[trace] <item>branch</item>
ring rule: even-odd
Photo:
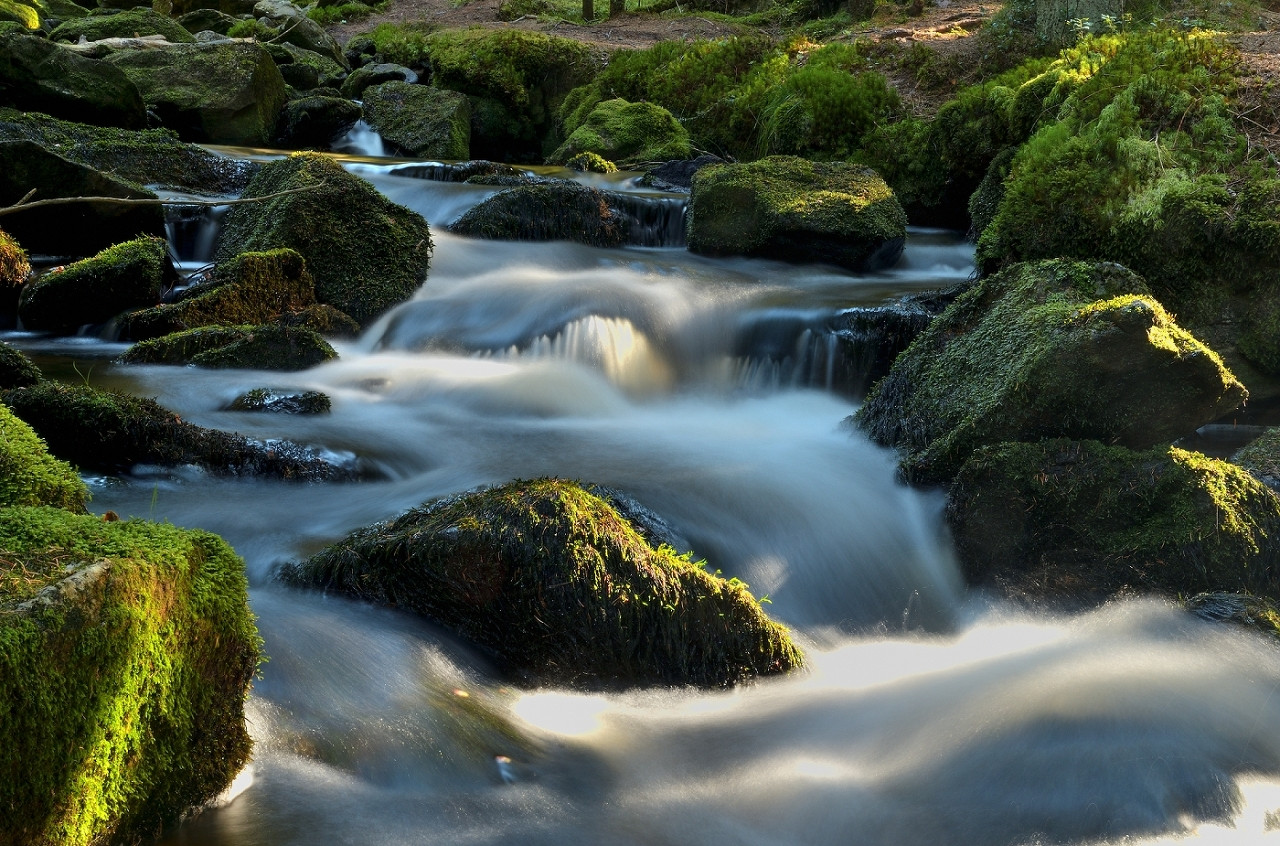
[[[316,184],[289,189],[258,197],[217,200],[184,200],[152,198],[74,197],[48,199],[28,202],[29,198],[36,193],[36,189],[32,189],[17,202],[9,206],[0,207],[0,216],[35,208],[80,203],[115,205],[148,206],[161,205],[196,206],[218,206],[243,204],[260,202],[287,195],[315,190],[325,186],[325,181]]]

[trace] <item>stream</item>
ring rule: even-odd
[[[856,352],[830,329],[843,310],[957,283],[972,273],[972,246],[954,233],[913,229],[902,262],[889,271],[859,277],[831,267],[695,256],[674,243],[680,202],[597,176],[655,209],[648,245],[609,250],[566,244],[495,243],[450,236],[443,227],[496,189],[421,179],[402,164],[349,156],[345,166],[430,221],[436,246],[427,284],[318,368],[289,374],[111,364],[124,345],[93,338],[47,339],[15,332],[5,336],[58,376],[153,397],[191,422],[263,439],[288,438],[363,459],[385,478],[343,485],[218,479],[193,470],[138,469],[128,478],[90,478],[93,509],[211,530],[225,537],[247,561],[252,601],[269,658],[247,704],[255,760],[223,801],[164,836],[163,846],[276,846],[430,844],[859,844],[863,846],[1009,846],[1037,844],[1254,843],[1280,820],[1280,649],[1245,632],[1202,622],[1161,602],[1131,599],[1073,617],[1034,616],[964,589],[945,533],[941,497],[896,484],[893,455],[843,425],[863,391]],[[713,570],[745,580],[807,648],[808,670],[725,692],[668,690],[596,695],[510,688],[481,655],[428,622],[393,611],[277,585],[273,573],[361,526],[392,517],[430,498],[488,484],[550,474],[624,490],[657,515]],[[311,417],[224,411],[231,399],[253,387],[325,391],[333,413]],[[173,234],[188,263],[205,260],[212,241],[206,219]]]

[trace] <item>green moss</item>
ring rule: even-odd
[[[1003,585],[1016,594],[1038,598],[1101,598],[1130,589],[1185,596],[1203,591],[1246,591],[1275,597],[1280,589],[1280,544],[1280,498],[1235,465],[1176,448],[1162,447],[1141,453],[1097,443],[1056,440],[1039,443],[1009,443],[980,448],[959,473],[950,493],[948,515],[966,576],[975,583]]]
[[[984,444],[1055,437],[1102,440],[1140,449],[1178,438],[1238,406],[1247,393],[1217,356],[1176,325],[1139,279],[1121,266],[1060,260],[1016,265],[981,281],[940,315],[895,362],[889,374],[876,385],[855,418],[875,441],[901,450],[905,474],[915,482],[934,483],[950,479],[973,450]]]
[[[565,162],[565,166],[570,169],[581,172],[600,173],[604,174],[617,172],[617,165],[594,152],[583,152],[575,155]]]
[[[227,215],[216,258],[220,264],[241,253],[289,247],[301,254],[315,281],[317,300],[341,310],[363,324],[399,302],[409,298],[425,279],[433,244],[427,222],[417,213],[390,202],[367,182],[346,172],[332,157],[302,152],[264,166],[247,187],[245,197],[257,197],[299,187],[323,187],[262,202],[233,208]]]
[[[23,284],[31,270],[26,253],[16,241],[0,228],[0,286],[18,286]]]
[[[688,215],[688,249],[709,254],[767,255],[794,261],[810,261],[819,255],[825,261],[856,269],[874,268],[892,263],[900,253],[905,236],[906,216],[892,192],[880,177],[868,168],[842,163],[816,163],[793,157],[772,157],[752,163],[714,166],[701,169],[694,175]]]
[[[6,343],[0,342],[0,389],[5,389],[33,385],[43,381],[43,376],[40,371],[32,361],[18,349]]]
[[[38,30],[41,25],[40,15],[37,9],[30,5],[12,0],[0,0],[0,21],[11,21],[17,23],[26,30]]]
[[[52,331],[67,334],[86,324],[103,323],[128,308],[158,302],[166,283],[176,280],[176,273],[169,262],[166,240],[154,237],[144,237],[113,246],[96,255],[42,276],[24,289],[19,304],[19,316],[27,329]]]
[[[70,466],[50,455],[40,437],[24,422],[15,416],[6,406],[0,405],[0,470],[0,507],[48,505],[82,513],[89,496],[87,488]]]
[[[540,241],[553,240],[572,240],[600,247],[617,247],[628,242],[631,220],[610,206],[608,195],[598,190],[570,182],[552,182],[542,184],[522,185],[499,193],[467,211],[450,229],[460,234],[491,239]]]
[[[192,364],[197,366],[222,369],[235,368],[287,371],[302,370],[338,357],[337,353],[317,332],[306,328],[275,325],[229,327],[219,326],[194,328],[139,342],[119,358],[122,363]]]
[[[0,806],[7,809],[0,826],[4,842],[72,845],[134,841],[218,795],[248,760],[251,743],[244,724],[243,702],[260,657],[260,642],[248,606],[243,563],[223,541],[207,533],[136,521],[111,523],[47,508],[0,509],[0,586],[5,612],[0,614],[0,685],[6,705],[0,709],[0,730],[7,739],[0,754]],[[65,579],[23,607],[12,604],[30,596],[34,587],[60,579]],[[14,571],[32,563],[31,578],[14,578]]]
[[[741,581],[719,579],[667,547],[653,549],[609,504],[570,482],[545,479],[521,482],[428,503],[388,523],[361,530],[283,574],[288,581],[319,586],[424,614],[497,653],[511,667],[535,674],[540,683],[603,686],[661,684],[722,686],[799,667],[803,658],[783,627],[769,620]]]
[[[125,9],[112,15],[93,15],[66,21],[54,29],[49,36],[52,40],[75,43],[83,37],[89,41],[95,41],[107,38],[128,38],[152,35],[161,35],[168,41],[174,43],[194,43],[195,37],[172,18],[158,13],[149,8]]]
[[[461,93],[398,81],[392,81],[364,89],[363,104],[366,120],[386,141],[399,147],[409,155],[422,158],[465,160],[470,159],[471,108],[467,97]]]
[[[120,72],[102,61],[79,55],[49,40],[31,35],[21,24],[0,33],[0,53],[6,57],[0,73],[4,81],[4,101],[7,106],[100,125],[140,128],[146,125],[146,109],[137,87]]]
[[[345,2],[338,5],[318,6],[308,9],[306,13],[308,18],[325,27],[340,23],[362,19],[386,8],[388,4],[384,2],[368,4],[355,0],[355,2]]]
[[[294,250],[284,248],[270,251],[242,253],[216,267],[212,281],[188,290],[189,294],[178,302],[158,306],[128,315],[121,322],[120,331],[123,338],[146,339],[186,329],[212,325],[233,326],[268,323],[287,313],[301,310],[315,304],[315,286],[301,255]]]
[[[759,125],[756,148],[758,155],[787,154],[846,161],[861,145],[864,136],[877,126],[888,122],[898,111],[900,104],[896,90],[889,87],[884,76],[874,72],[850,73],[839,68],[810,63],[791,71],[785,79],[769,91],[754,116]]]
[[[263,23],[256,18],[242,19],[232,26],[226,34],[231,38],[252,38],[266,42],[280,34],[278,30]]]
[[[1245,469],[1272,487],[1280,486],[1280,428],[1273,427],[1267,429],[1259,436],[1231,456],[1231,461]]]
[[[290,393],[267,388],[255,388],[239,396],[228,406],[229,410],[238,411],[301,414],[322,414],[329,413],[331,409],[331,400],[326,394],[315,391],[307,391],[299,393]]]
[[[599,103],[549,158],[551,163],[566,163],[581,153],[592,153],[606,160],[619,162],[629,169],[634,169],[638,164],[690,158],[691,151],[688,133],[667,110],[653,103],[632,103],[618,98]]]
[[[331,306],[324,304],[318,304],[304,308],[299,311],[283,314],[277,321],[279,325],[305,327],[325,336],[341,338],[354,338],[359,335],[360,327],[350,316]]]

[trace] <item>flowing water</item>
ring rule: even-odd
[[[442,226],[493,190],[404,176],[392,166],[354,160],[347,166],[432,221],[437,246],[429,279],[417,295],[340,349],[340,360],[297,374],[111,365],[121,346],[90,339],[13,338],[59,372],[156,398],[189,421],[262,438],[286,437],[366,459],[385,479],[333,486],[216,479],[193,472],[138,471],[128,479],[93,479],[94,509],[206,528],[225,536],[248,561],[252,602],[270,657],[247,705],[256,754],[233,796],[165,836],[163,844],[278,846],[289,844],[861,844],[884,846],[1183,841],[1252,843],[1269,831],[1280,802],[1280,655],[1271,644],[1150,601],[1129,601],[1070,618],[1030,617],[964,591],[943,529],[940,498],[895,485],[893,457],[842,425],[859,396],[857,353],[835,328],[843,310],[957,282],[971,273],[971,247],[950,233],[913,231],[901,265],[876,276],[746,259],[709,260],[669,245],[606,250],[571,245],[479,242],[447,235]],[[278,586],[272,573],[360,526],[391,517],[434,496],[540,474],[574,478],[620,488],[662,517],[686,546],[728,576],[741,577],[807,645],[808,671],[729,692],[655,691],[606,696],[510,689],[480,655],[426,622],[391,611]],[[319,418],[223,411],[235,395],[258,386],[321,390],[333,397],[333,413]],[[658,230],[678,229],[679,202],[613,182],[650,207]],[[197,264],[209,233],[186,221],[184,259]]]

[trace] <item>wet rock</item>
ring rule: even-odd
[[[1273,490],[1280,490],[1280,428],[1269,428],[1253,441],[1243,447],[1231,456],[1231,461],[1245,469]]]
[[[117,68],[100,60],[78,55],[46,39],[12,32],[0,34],[0,105],[98,125],[138,129],[146,125],[146,113],[143,99],[137,86]]]
[[[186,13],[177,18],[177,22],[189,32],[197,34],[201,32],[207,31],[226,36],[232,27],[238,23],[240,19],[213,8],[200,8]]]
[[[467,211],[450,229],[459,234],[493,239],[538,241],[570,240],[601,247],[616,247],[627,243],[633,220],[612,205],[610,196],[604,192],[571,182],[552,182],[516,187],[499,193]]]
[[[426,278],[432,247],[428,223],[417,213],[389,201],[366,181],[348,173],[328,156],[302,153],[263,166],[247,187],[245,197],[262,196],[293,188],[324,186],[262,202],[234,207],[227,215],[215,258],[220,264],[241,253],[288,247],[302,254],[315,281],[317,300],[343,311],[363,325],[413,294]]]
[[[267,43],[266,48],[271,55],[287,84],[301,91],[309,91],[319,88],[337,88],[344,82],[347,73],[346,68],[328,55],[299,47],[291,43]]]
[[[394,168],[391,173],[398,176],[449,182],[464,182],[472,184],[482,184],[478,180],[490,177],[521,177],[525,182],[546,180],[534,180],[527,172],[507,164],[483,160],[442,163],[409,164]]]
[[[64,22],[49,34],[51,40],[75,43],[81,40],[96,41],[106,38],[124,38],[157,35],[172,43],[192,43],[196,40],[191,33],[171,17],[157,13],[149,8],[135,8],[108,15],[92,15]]]
[[[361,99],[366,89],[387,82],[397,81],[412,84],[419,82],[418,74],[409,68],[394,63],[376,63],[362,66],[351,72],[342,84],[341,91],[343,96],[352,99]]]
[[[1132,590],[1182,596],[1208,591],[1242,591],[1275,597],[1280,589],[1280,548],[1273,541],[1280,529],[1280,498],[1236,465],[1168,446],[1140,452],[1094,442],[1058,439],[1036,443],[1007,443],[980,448],[963,467],[950,490],[947,513],[964,573],[972,584],[993,587],[1017,598],[1088,604]]]
[[[662,191],[687,192],[691,189],[693,175],[703,168],[715,164],[721,164],[725,161],[717,156],[705,154],[692,159],[669,161],[650,169],[641,180],[642,184]]]
[[[384,139],[413,157],[464,160],[470,157],[471,107],[466,96],[457,92],[395,81],[368,87],[364,92],[365,119]]]
[[[104,323],[127,309],[158,302],[164,289],[177,281],[178,275],[170,259],[166,240],[154,237],[145,237],[116,245],[92,257],[45,274],[24,288],[18,305],[18,315],[26,329],[49,331],[58,334],[73,334],[80,326]]]
[[[1187,611],[1206,621],[1227,623],[1247,629],[1280,641],[1280,608],[1274,600],[1239,592],[1198,593],[1186,600],[1183,604]]]
[[[619,98],[605,101],[596,106],[576,128],[566,130],[569,134],[565,141],[547,160],[552,163],[564,163],[580,153],[589,152],[618,163],[625,169],[632,169],[643,163],[689,158],[691,151],[688,133],[669,111],[653,102],[632,103]]]
[[[43,376],[34,363],[22,352],[9,344],[0,342],[0,390],[37,384],[43,380]]]
[[[336,358],[338,353],[315,331],[300,327],[273,325],[208,326],[180,331],[137,343],[119,357],[119,362],[127,364],[191,364],[208,368],[289,371],[303,370]]]
[[[279,325],[302,327],[310,329],[326,337],[345,338],[356,338],[360,332],[360,325],[346,313],[326,304],[315,304],[297,311],[292,311],[281,315],[275,320]]]
[[[240,395],[227,406],[228,410],[236,411],[299,414],[323,414],[331,411],[331,400],[326,394],[316,391],[293,393],[266,388],[257,388]]]
[[[905,243],[906,216],[886,183],[871,169],[843,163],[816,163],[789,156],[775,156],[747,164],[727,164],[699,170],[693,180],[688,217],[688,249],[712,255],[757,255],[792,261],[825,262],[860,271],[890,267],[900,256]]]
[[[742,583],[720,579],[669,549],[649,546],[612,506],[573,483],[544,478],[433,501],[388,523],[361,529],[301,564],[285,567],[281,577],[291,583],[317,586],[423,614],[489,649],[516,671],[529,674],[536,683],[599,687],[689,684],[718,687],[799,667],[803,658],[784,628],[768,619]]]
[[[191,425],[152,400],[89,388],[45,382],[34,386],[4,391],[0,397],[6,405],[44,439],[50,452],[86,472],[121,473],[139,465],[177,466],[196,465],[217,476],[261,476],[292,480],[350,480],[364,474],[360,467],[336,463],[315,450],[288,442],[255,442],[238,435]]]
[[[286,145],[295,147],[328,148],[333,140],[347,133],[363,115],[361,107],[348,99],[313,96],[291,101],[285,107],[282,117],[281,137]]]
[[[1056,260],[1016,265],[984,280],[954,301],[894,363],[890,373],[877,384],[856,416],[857,424],[878,443],[899,448],[906,477],[924,485],[949,480],[973,450],[982,445],[1060,437],[1101,440],[1138,450],[1172,441],[1240,405],[1247,393],[1215,353],[1178,326],[1147,291],[1142,279],[1116,264]]]
[[[237,42],[187,44],[161,49],[122,50],[111,55],[105,61],[124,72],[135,85],[166,127],[174,130],[186,141],[265,146],[274,139],[276,122],[286,100],[285,83],[269,53],[257,43]]]

